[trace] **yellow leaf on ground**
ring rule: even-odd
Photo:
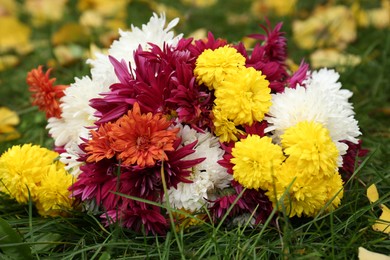
[[[262,17],[266,14],[271,12],[276,14],[278,16],[284,16],[292,14],[296,6],[296,4],[297,0],[255,0],[252,5],[251,10],[254,15]]]
[[[337,6],[324,7],[322,6],[317,8],[311,17],[305,20],[297,20],[293,22],[293,39],[300,48],[307,49],[330,47],[341,49],[345,49],[349,43],[355,40],[357,35],[356,28],[356,23],[354,19],[352,11],[345,6],[339,5]]]
[[[86,42],[88,39],[88,34],[86,30],[82,25],[75,23],[68,23],[63,26],[53,35],[51,40],[54,45],[58,45],[71,43],[75,43]]]
[[[358,252],[358,256],[359,260],[390,260],[390,256],[388,256],[381,254],[370,251],[362,247],[359,247]]]
[[[370,185],[367,189],[367,196],[370,202],[373,203],[375,202],[379,199],[379,195],[375,184]]]
[[[190,38],[192,37],[194,40],[198,40],[207,38],[207,30],[204,28],[200,28],[196,30],[189,34],[191,35],[187,36]]]
[[[39,26],[46,24],[50,22],[62,20],[64,12],[66,6],[67,0],[25,0],[25,8],[28,13],[32,16],[32,21],[34,25]]]
[[[195,7],[202,8],[208,7],[212,6],[217,3],[217,0],[181,0],[181,2],[187,5],[191,5]]]
[[[12,0],[0,0],[0,17],[3,16],[15,16],[18,12],[18,7],[16,1]]]
[[[343,67],[350,67],[355,66],[361,63],[361,58],[356,55],[345,53],[343,53],[336,49],[319,49],[315,51],[310,55],[310,62],[313,68],[332,67],[342,71]]]
[[[0,57],[0,71],[2,71],[13,67],[19,64],[19,58],[17,56],[13,55],[3,55],[1,56]]]
[[[375,231],[379,231],[388,234],[390,234],[390,209],[385,206],[386,205],[381,205],[382,211],[382,213],[378,220],[377,219],[375,223],[372,227]]]
[[[16,131],[15,126],[20,123],[19,117],[17,113],[5,107],[0,107],[0,142],[5,141],[16,139],[20,137],[20,134]]]
[[[1,34],[0,41],[0,53],[14,50],[19,53],[22,54],[28,53],[32,48],[29,38],[30,38],[31,30],[29,27],[19,21],[16,17],[7,16],[5,17],[0,17],[0,36]]]

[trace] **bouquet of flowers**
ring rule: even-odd
[[[92,67],[89,75],[76,79],[70,86],[54,85],[54,79],[40,67],[29,72],[27,79],[35,104],[45,111],[48,119],[47,127],[66,170],[76,179],[67,189],[70,196],[86,210],[100,215],[103,222],[108,225],[115,223],[138,232],[165,234],[169,228],[168,211],[174,211],[176,225],[181,228],[201,221],[219,222],[222,218],[233,223],[244,221],[253,225],[266,222],[274,209],[293,217],[312,217],[339,207],[343,194],[343,184],[351,175],[360,156],[364,155],[358,138],[361,134],[349,99],[353,93],[342,88],[337,71],[324,68],[313,72],[303,61],[295,72],[290,71],[287,65],[287,42],[281,29],[282,24],[261,26],[263,34],[249,35],[258,42],[250,51],[242,43],[232,44],[209,33],[206,39],[195,40],[174,34],[173,29],[178,24],[178,18],[166,24],[166,16],[153,14],[148,23],[139,28],[132,26],[130,31],[120,31],[120,38],[111,45],[107,54],[97,53],[95,58],[87,61]]]

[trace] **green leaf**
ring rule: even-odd
[[[99,258],[99,260],[110,260],[111,259],[111,255],[107,252],[103,252]]]
[[[59,244],[55,242],[57,242],[61,240],[61,236],[60,234],[52,233],[46,233],[48,234],[44,234],[39,237],[34,237],[34,242],[37,244],[32,245],[31,248],[32,252],[35,253],[46,252],[55,247]]]
[[[27,244],[23,244],[22,239],[18,233],[14,230],[12,228],[4,219],[0,218],[0,248],[6,257],[12,259],[32,259],[31,250]]]

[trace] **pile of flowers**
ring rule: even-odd
[[[287,42],[281,29],[282,24],[261,26],[265,33],[250,35],[258,41],[252,50],[247,50],[243,43],[232,44],[209,33],[206,39],[195,40],[174,34],[173,29],[178,24],[178,18],[166,24],[165,16],[153,14],[148,23],[139,28],[132,26],[130,31],[120,31],[120,38],[111,45],[107,54],[97,53],[96,58],[87,61],[92,67],[91,74],[75,80],[70,86],[54,85],[54,80],[39,67],[28,74],[27,80],[36,105],[46,112],[49,132],[60,155],[60,160],[77,180],[68,188],[72,198],[82,203],[84,209],[99,215],[106,225],[116,223],[138,232],[165,234],[169,228],[167,207],[156,206],[167,203],[172,208],[217,223],[224,217],[231,222],[249,221],[253,225],[265,222],[275,208],[291,217],[313,216],[338,208],[343,196],[343,184],[351,175],[359,157],[364,155],[358,138],[361,134],[349,99],[353,93],[342,88],[337,71],[324,68],[313,72],[303,61],[297,71],[291,72],[287,65]],[[176,219],[178,227],[195,221],[184,221],[182,216]]]

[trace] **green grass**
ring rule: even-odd
[[[360,56],[363,62],[358,66],[345,69],[341,74],[341,80],[344,88],[352,90],[354,94],[352,100],[362,133],[363,147],[370,149],[370,154],[349,182],[345,186],[345,193],[341,206],[333,212],[324,214],[314,218],[286,218],[283,212],[276,212],[276,223],[268,223],[254,229],[247,225],[237,226],[203,224],[184,231],[171,231],[164,237],[138,235],[129,230],[125,230],[115,226],[103,227],[94,215],[76,212],[69,218],[42,218],[37,215],[34,208],[18,204],[4,196],[0,197],[0,218],[4,219],[23,242],[16,240],[7,245],[0,245],[0,252],[6,253],[9,248],[20,248],[27,245],[34,259],[227,259],[356,259],[358,247],[362,246],[372,251],[389,254],[390,250],[390,241],[388,235],[373,231],[371,226],[380,213],[378,205],[382,203],[390,205],[390,126],[389,122],[390,94],[390,29],[381,29],[367,28],[358,30],[358,39],[346,50]],[[34,30],[33,40],[43,42],[31,53],[24,57],[16,68],[0,72],[0,105],[6,106],[18,112],[21,118],[18,130],[22,135],[20,139],[0,144],[0,153],[15,144],[33,143],[52,148],[53,141],[47,136],[45,115],[31,106],[25,80],[27,71],[54,58],[51,45],[47,40],[59,24],[53,24]],[[231,41],[239,41],[244,35],[259,31],[258,24],[260,20],[252,17],[249,24],[227,25],[227,13],[246,13],[251,1],[219,1],[217,8],[198,9],[185,7],[178,2],[162,1],[176,6],[188,19],[179,24],[177,31],[187,35],[195,29],[202,27],[209,29],[218,37],[224,37]],[[81,61],[66,67],[57,67],[53,73],[59,84],[67,84],[73,82],[73,78],[88,74],[88,66]],[[133,1],[128,8],[128,21],[138,26],[147,21],[151,12],[147,5],[141,1]],[[292,41],[291,32],[291,18],[287,17],[282,19],[285,23],[284,29],[287,33],[290,55],[295,62],[299,63],[302,57],[307,58],[310,52],[299,50]],[[374,205],[370,205],[365,195],[367,186],[373,183],[377,184],[381,197]],[[71,12],[67,19],[71,20],[77,17],[77,13]],[[24,251],[16,250],[15,256]],[[280,19],[270,17],[273,22]],[[0,228],[0,241],[3,234]],[[0,258],[8,259],[0,254]]]

